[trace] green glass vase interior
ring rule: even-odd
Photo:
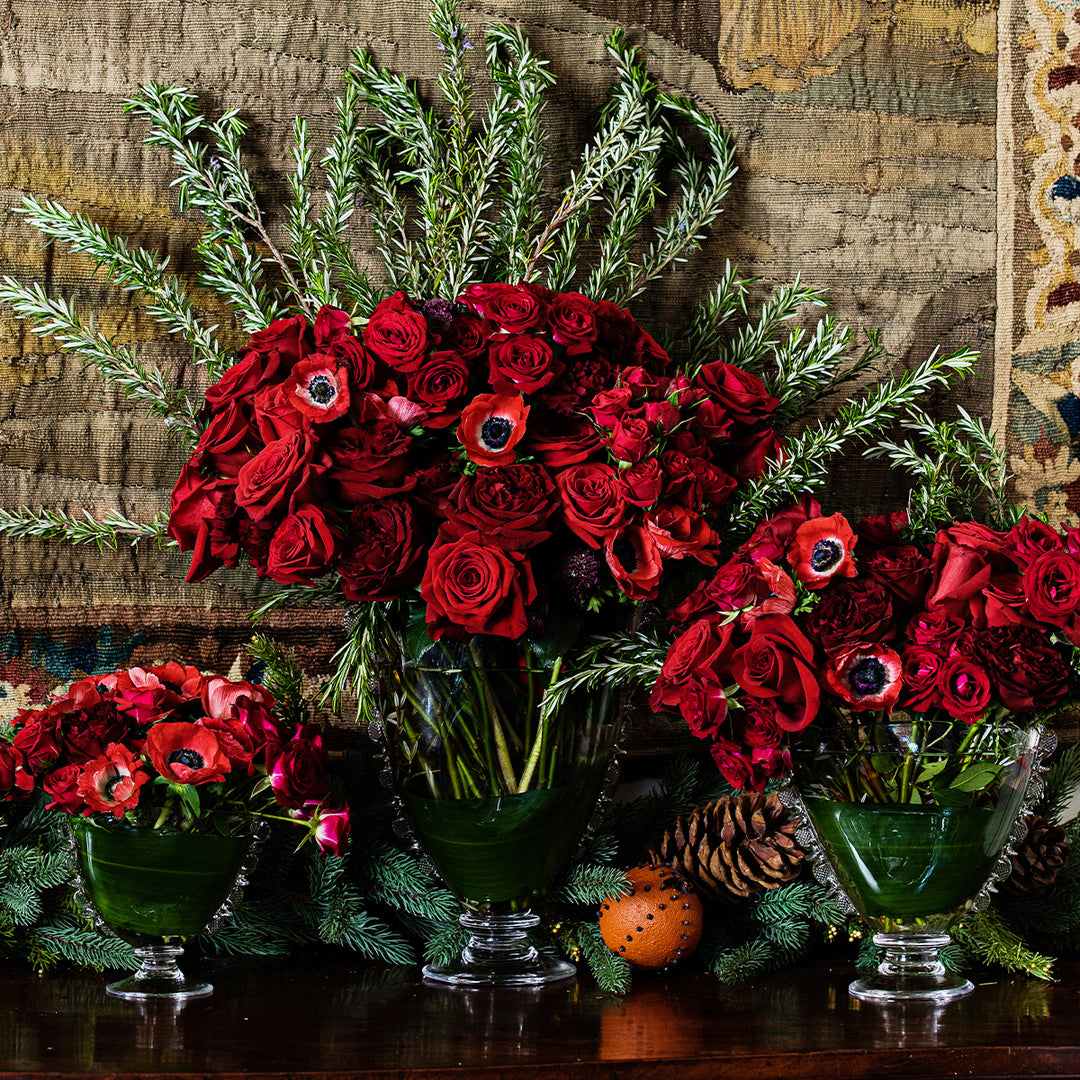
[[[380,678],[380,718],[378,722],[403,816],[420,848],[442,880],[467,908],[459,921],[470,937],[458,961],[425,966],[424,977],[431,982],[461,986],[499,985],[537,986],[574,976],[574,965],[538,952],[527,936],[540,920],[529,910],[530,899],[543,892],[566,866],[577,847],[611,770],[618,712],[616,695],[606,688],[573,695],[548,716],[542,708],[546,688],[559,672],[542,664],[527,646],[503,639],[475,637],[466,642],[439,641],[411,661],[397,653]]]
[[[104,926],[133,945],[140,967],[132,976],[106,986],[108,995],[129,1000],[169,999],[175,1002],[211,994],[212,984],[186,979],[177,962],[184,951],[180,942],[203,931],[235,889],[252,837],[186,833],[173,828],[143,828],[109,818],[73,817],[70,822],[83,892]]]
[[[845,726],[816,732],[809,728],[792,751],[792,776],[780,796],[803,821],[797,837],[811,859],[815,873],[845,910],[858,912],[874,932],[874,943],[885,951],[877,972],[854,981],[849,988],[854,997],[871,1002],[926,1001],[941,1004],[970,994],[974,984],[944,967],[938,953],[949,941],[949,927],[964,914],[985,908],[993,887],[1012,869],[1007,854],[1023,836],[1025,810],[1041,792],[1041,760],[1051,751],[1055,737],[1041,728],[1025,729],[1008,724],[973,726],[963,723],[919,721]]]

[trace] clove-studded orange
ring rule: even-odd
[[[695,889],[686,879],[669,868],[658,864],[644,864],[627,871],[632,892],[625,896],[608,898],[602,903],[599,913],[599,925],[602,937],[608,948],[639,969],[656,970],[675,964],[687,958],[699,944],[703,930],[703,905]]]

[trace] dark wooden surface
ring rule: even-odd
[[[324,959],[257,960],[236,958],[188,965],[213,978],[217,992],[175,1011],[117,1001],[104,995],[105,977],[89,972],[55,972],[38,977],[18,967],[0,971],[0,1080],[22,1077],[224,1077],[362,1080],[431,1080],[435,1077],[618,1080],[663,1076],[674,1080],[799,1078],[1074,1076],[1080,1074],[1080,964],[1062,964],[1055,985],[1008,977],[981,984],[971,997],[942,1009],[873,1007],[854,1001],[845,990],[852,973],[846,967],[808,968],[727,988],[706,975],[684,974],[638,979],[631,994],[622,999],[603,994],[583,979],[537,991],[455,991],[423,985],[414,969],[389,969]]]

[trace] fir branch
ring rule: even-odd
[[[1060,825],[1066,823],[1064,816],[1080,787],[1080,744],[1073,744],[1061,750],[1053,759],[1044,777],[1044,792],[1036,807],[1037,811],[1054,823]]]
[[[708,969],[724,985],[734,985],[776,970],[784,965],[787,960],[778,958],[775,949],[765,941],[757,939],[742,943],[732,948],[719,951],[711,955],[705,954],[700,957]]]
[[[41,336],[54,337],[64,349],[76,353],[95,369],[104,381],[153,414],[162,418],[167,427],[178,430],[189,443],[198,439],[199,431],[190,397],[185,390],[167,387],[165,372],[148,368],[139,361],[133,349],[118,345],[82,321],[72,302],[63,298],[50,298],[39,283],[25,286],[8,275],[0,279],[0,301],[9,304],[18,316],[31,322],[34,332]]]
[[[630,890],[628,879],[624,870],[612,866],[579,864],[570,868],[563,877],[558,886],[550,895],[551,903],[595,906],[612,896],[621,897],[627,895]]]
[[[381,844],[365,853],[362,862],[361,879],[369,896],[377,902],[438,925],[455,923],[461,907],[451,893],[438,885],[417,860],[401,850],[386,844]]]
[[[296,658],[295,651],[285,647],[266,635],[255,634],[248,644],[247,651],[251,657],[265,666],[264,684],[274,697],[277,711],[289,723],[299,725],[306,722],[308,712],[304,695],[305,675]]]
[[[456,923],[442,929],[427,940],[424,947],[424,959],[426,963],[441,966],[451,964],[459,958],[468,941],[469,934],[460,924]]]
[[[39,926],[30,937],[27,958],[35,969],[41,971],[53,966],[59,960],[65,960],[95,969],[134,970],[139,966],[134,954],[134,946],[118,937],[106,937],[73,918],[67,917]]]
[[[88,256],[98,268],[104,267],[112,281],[125,290],[141,292],[149,301],[146,311],[171,334],[181,336],[192,345],[194,362],[208,367],[212,377],[218,377],[230,362],[212,335],[217,326],[203,327],[191,302],[175,275],[167,272],[169,258],[157,261],[151,253],[141,248],[129,248],[124,239],[114,235],[79,212],[72,212],[56,202],[26,197],[15,212],[27,215],[28,222],[48,237],[50,242],[58,240],[67,244],[75,251]]]
[[[612,952],[603,941],[597,923],[579,923],[575,928],[575,938],[590,971],[601,989],[609,993],[623,995],[630,991],[632,979],[632,967],[627,960]]]
[[[168,515],[161,511],[148,523],[133,522],[116,509],[110,509],[98,520],[84,509],[79,517],[63,511],[38,508],[21,507],[14,510],[0,509],[0,533],[21,539],[60,540],[72,544],[95,543],[99,550],[109,549],[116,550],[121,539],[133,546],[142,540],[155,540],[160,548],[175,546],[176,542],[167,537]]]
[[[1033,951],[1014,931],[1007,926],[1001,914],[991,908],[980,915],[966,917],[949,931],[954,942],[985,964],[1000,966],[1011,972],[1021,971],[1033,977],[1049,981],[1053,979],[1053,959]]]

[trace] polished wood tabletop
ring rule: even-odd
[[[625,998],[602,993],[585,977],[538,990],[453,990],[423,984],[416,969],[382,967],[344,960],[337,954],[279,959],[233,958],[185,964],[215,982],[215,994],[175,1008],[127,1003],[104,995],[105,976],[87,971],[55,971],[38,976],[13,963],[0,970],[0,1080],[17,1077],[204,1078],[379,1080],[425,1080],[478,1077],[487,1080],[637,1080],[648,1076],[676,1080],[786,1078],[1080,1076],[1080,963],[1060,963],[1060,981],[1048,984],[1021,977],[988,978],[970,997],[942,1008],[867,1005],[847,995],[850,967],[803,968],[728,988],[697,972],[638,978]]]

